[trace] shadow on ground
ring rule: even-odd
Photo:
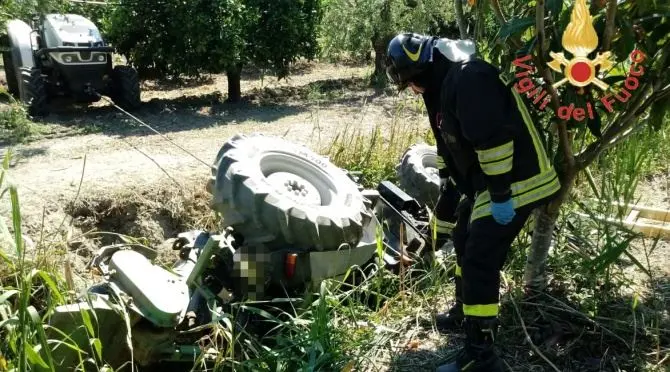
[[[203,74],[197,77],[169,78],[158,78],[160,74],[150,71],[145,78],[151,81],[151,89],[154,91],[168,91],[187,88],[195,88],[211,84],[216,80],[217,74]],[[264,70],[249,66],[244,69],[242,73],[242,86],[246,82],[256,81],[265,78],[276,76]],[[306,62],[297,62],[290,69],[289,77],[293,77],[300,76],[312,73],[316,66],[314,63]],[[355,67],[360,67],[362,64],[353,63],[343,65]]]
[[[164,99],[156,98],[143,102],[142,107],[132,112],[133,115],[162,133],[179,132],[251,121],[261,123],[270,123],[284,117],[298,114],[309,110],[316,101],[321,108],[333,105],[342,105],[363,100],[369,101],[383,94],[384,90],[370,88],[366,78],[345,78],[343,79],[326,79],[312,82],[301,86],[254,89],[247,91],[239,103],[227,103],[225,95],[217,92],[202,95],[184,96],[173,99]],[[100,132],[105,134],[121,136],[142,136],[154,133],[111,105],[84,106],[56,100],[51,106],[51,114],[38,122],[68,128],[89,128],[88,132]]]
[[[508,299],[504,301],[501,310],[501,328],[498,341],[498,350],[506,365],[505,371],[523,372],[556,371],[537,351],[541,353],[562,372],[629,371],[667,371],[670,366],[670,360],[667,356],[667,351],[670,346],[670,319],[668,313],[670,302],[670,277],[666,276],[647,284],[650,294],[646,300],[637,300],[630,296],[610,296],[609,300],[600,303],[598,314],[589,316],[580,311],[579,305],[568,299],[566,294],[556,290],[516,298],[514,303]],[[435,350],[422,350],[418,349],[405,351],[394,357],[388,371],[403,372],[434,371],[437,366],[452,360],[462,342],[462,336],[444,335],[442,344]],[[534,347],[527,342],[526,332],[533,342]],[[520,323],[518,314],[522,314],[524,323]]]
[[[29,158],[35,156],[43,155],[47,153],[48,149],[46,146],[38,146],[40,147],[24,148],[20,148],[12,149],[12,154],[9,166],[11,168],[23,162]],[[5,141],[0,141],[0,159],[4,159],[5,151],[3,143]]]

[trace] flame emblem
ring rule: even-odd
[[[546,64],[553,70],[562,73],[566,77],[552,85],[555,89],[567,82],[577,87],[583,87],[592,83],[603,90],[607,90],[609,85],[595,76],[597,66],[602,70],[611,68],[614,63],[611,59],[611,52],[598,53],[594,60],[586,57],[598,47],[598,36],[592,22],[592,18],[585,0],[576,0],[569,23],[564,32],[562,39],[563,48],[572,54],[572,59],[566,58],[563,52],[549,52],[553,60]]]

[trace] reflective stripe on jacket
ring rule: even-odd
[[[449,172],[461,192],[475,199],[471,221],[490,215],[490,201],[498,202],[507,200],[511,197],[515,208],[543,202],[554,195],[560,188],[558,177],[548,158],[541,138],[534,125],[523,101],[514,89],[507,86],[496,68],[485,61],[474,59],[469,61],[452,64],[441,85],[440,100],[441,122],[438,126],[447,148],[446,162],[449,166]]]

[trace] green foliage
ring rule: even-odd
[[[27,119],[27,111],[25,107],[11,98],[13,102],[5,109],[0,110],[0,138],[13,142],[20,142],[36,133],[36,128],[31,121]],[[0,97],[2,94],[2,87],[0,87]]]
[[[5,25],[8,20],[15,19],[21,20],[29,24],[34,15],[42,15],[50,13],[72,13],[81,15],[86,17],[96,24],[104,36],[106,29],[106,18],[113,8],[107,5],[103,5],[80,3],[75,3],[65,0],[3,0],[3,4],[0,8],[0,37],[6,35],[6,29]]]
[[[243,23],[242,5],[237,1],[198,1],[186,2],[174,0],[166,0],[160,7],[142,2],[122,0],[112,13],[109,20],[110,28],[107,36],[121,54],[125,55],[129,63],[137,67],[141,74],[154,69],[159,75],[196,75],[200,72],[219,71],[240,58],[240,50],[243,44],[240,29]]]
[[[453,38],[458,36],[458,30],[455,24],[453,6],[437,0],[418,0],[414,1],[400,0],[324,0],[324,18],[321,24],[320,40],[323,50],[323,56],[333,58],[344,54],[356,59],[366,59],[373,47],[372,43],[376,32],[390,32],[394,34],[402,31],[424,33],[444,36]],[[379,12],[388,1],[391,6],[390,23],[384,21]]]
[[[245,5],[251,10],[244,35],[249,44],[243,56],[258,68],[274,70],[280,78],[285,77],[288,73],[289,65],[299,57],[313,57],[317,55],[319,48],[316,38],[318,26],[322,16],[319,0],[304,0],[300,1],[288,0],[246,0]]]
[[[377,125],[368,133],[364,133],[358,128],[346,126],[342,131],[337,134],[329,146],[323,151],[335,165],[350,171],[360,171],[362,175],[362,183],[367,187],[375,188],[380,181],[387,180],[395,180],[396,176],[395,168],[401,155],[408,147],[417,142],[423,142],[425,138],[432,135],[429,128],[423,130],[413,126],[406,126],[397,114],[392,123],[387,126]],[[410,108],[412,101],[399,104],[396,108],[399,112]]]
[[[316,52],[315,28],[320,16],[318,2],[314,0],[288,1],[250,0],[197,0],[193,1],[165,0],[161,6],[130,0],[121,0],[110,17],[108,37],[117,48],[142,73],[153,68],[160,75],[181,75],[196,76],[202,73],[219,73],[249,63],[272,70],[281,77],[286,75],[289,63],[299,57],[312,58]]]
[[[666,45],[670,31],[670,5],[650,0],[638,1],[619,1],[616,14],[616,26],[611,49],[614,67],[605,73],[604,79],[611,87],[609,93],[612,97],[619,91],[625,88],[625,79],[628,74],[631,63],[630,54],[635,49],[641,50],[648,57],[643,63],[645,73],[639,77],[639,83],[661,81],[660,87],[666,86],[670,79],[667,70],[670,60],[666,56],[670,53]],[[500,27],[494,47],[484,53],[489,60],[500,63],[502,71],[513,71],[512,62],[516,55],[531,53],[537,55],[537,41],[535,37],[535,2],[510,1],[503,4],[507,22]],[[586,87],[583,94],[577,94],[575,88],[567,84],[559,88],[561,104],[566,106],[572,104],[576,107],[583,107],[587,101],[594,103],[595,120],[569,121],[569,126],[579,132],[588,130],[596,135],[606,130],[616,117],[617,113],[626,111],[632,99],[625,103],[615,102],[616,112],[612,113],[607,111],[601,101],[606,93],[592,86]],[[548,50],[544,51],[545,60],[550,61],[549,51],[563,52],[562,37],[570,19],[574,4],[565,4],[561,1],[546,1],[545,35]],[[590,7],[594,27],[598,33],[600,46],[604,38],[606,18],[606,8],[603,2],[594,2]],[[658,126],[669,106],[670,100],[663,100],[651,106],[651,122],[646,122],[646,113],[641,113],[636,120],[641,123]],[[546,127],[554,115],[550,109],[543,112],[535,112]],[[510,38],[519,38],[523,44],[522,48],[510,48]],[[551,71],[555,82],[562,79],[563,75]],[[596,50],[588,56],[593,59],[600,50]],[[570,54],[566,51],[566,58],[572,58]],[[639,90],[630,93],[640,94]]]
[[[33,281],[41,277],[47,279],[45,286],[47,291],[54,290],[58,291],[51,279],[51,275],[40,270],[31,270],[26,259],[26,249],[22,231],[22,222],[17,185],[8,182],[7,186],[3,186],[3,181],[7,179],[11,154],[8,150],[3,159],[2,168],[0,172],[0,196],[8,194],[11,208],[11,220],[13,231],[12,237],[4,224],[4,220],[0,221],[0,233],[4,233],[3,241],[10,241],[14,248],[14,259],[10,260],[8,256],[0,254],[0,259],[3,263],[2,267],[12,269],[15,280],[14,285],[5,286],[0,280],[0,335],[3,342],[0,346],[0,355],[7,354],[14,357],[16,365],[19,371],[29,370],[28,366],[38,365],[54,372],[54,365],[41,319],[36,309],[31,303],[33,292]],[[47,351],[43,355],[39,355],[40,348]],[[5,249],[0,246],[0,253]]]

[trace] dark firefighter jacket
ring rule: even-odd
[[[440,171],[443,177],[448,174],[457,190],[475,201],[471,221],[490,215],[490,201],[500,202],[512,197],[514,208],[544,202],[558,191],[560,184],[556,173],[549,161],[539,135],[534,126],[524,103],[513,87],[506,85],[495,67],[483,61],[476,59],[463,62],[449,62],[436,50],[432,75],[437,89],[430,89],[423,95],[433,132],[436,136],[438,153],[444,159],[444,169]]]

